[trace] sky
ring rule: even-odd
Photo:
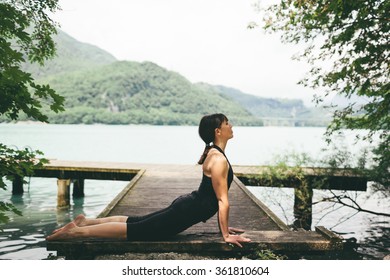
[[[59,23],[62,30],[79,41],[97,46],[110,53],[119,60],[139,61],[151,61],[169,70],[179,73],[192,82],[204,82],[215,85],[222,85],[235,88],[252,95],[277,98],[300,98],[309,106],[315,91],[296,84],[310,68],[306,63],[292,60],[292,56],[302,49],[296,46],[282,44],[278,35],[265,33],[261,28],[249,29],[248,25],[252,22],[261,23],[261,17],[254,6],[257,0],[59,0],[61,9],[51,17]],[[275,0],[260,0],[264,5]]]

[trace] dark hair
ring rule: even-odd
[[[205,142],[206,146],[203,153],[198,162],[198,164],[203,164],[211,147],[210,143],[214,142],[215,134],[215,130],[216,128],[220,128],[223,122],[228,120],[226,116],[224,114],[218,113],[219,114],[214,114],[203,116],[200,122],[198,130],[200,138]]]

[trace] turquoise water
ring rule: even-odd
[[[4,231],[0,233],[0,259],[45,259],[52,255],[55,256],[57,252],[50,252],[46,250],[45,237],[56,228],[70,221],[79,214],[83,214],[90,217],[97,216],[114,197],[126,186],[126,182],[116,181],[85,180],[85,188],[86,196],[82,198],[71,199],[71,205],[69,209],[57,210],[57,186],[56,179],[48,178],[31,178],[30,184],[25,187],[25,194],[18,196],[12,196],[10,192],[6,193],[2,192],[0,200],[7,200],[12,202],[18,209],[22,211],[23,216],[11,215],[11,222],[1,227]]]
[[[154,126],[60,125],[34,124],[0,124],[0,143],[21,148],[29,147],[43,151],[46,157],[64,160],[108,161],[120,162],[174,164],[194,164],[203,150],[203,145],[197,134],[197,127]],[[1,226],[0,239],[0,259],[44,259],[55,256],[55,252],[46,252],[45,237],[55,228],[71,220],[80,213],[90,216],[97,216],[113,198],[126,186],[126,182],[85,180],[85,198],[71,199],[71,208],[59,211],[56,207],[56,178],[31,178],[22,196],[11,196],[11,190],[0,192],[0,201],[12,201],[23,213],[23,217],[12,216],[11,222]],[[226,152],[233,165],[260,165],[270,163],[276,155],[294,152],[304,152],[316,157],[326,145],[322,138],[325,128],[259,127],[233,127],[235,137],[230,141]],[[355,213],[345,208],[341,209],[331,205],[320,204],[313,209],[313,225],[323,225],[341,234],[346,238],[355,238],[359,244],[359,254],[366,259],[380,259],[389,254],[389,219],[364,213]],[[293,197],[290,189],[259,188],[249,188],[254,193],[287,223],[291,223]],[[376,196],[367,199],[367,193],[358,192],[359,201],[374,209],[384,212],[390,207],[388,201]],[[352,144],[354,135],[346,133],[343,142],[357,151],[360,147]],[[314,196],[319,199],[322,193],[315,191]]]

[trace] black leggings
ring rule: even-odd
[[[155,240],[172,236],[181,232],[200,221],[200,219],[196,217],[196,212],[197,210],[194,204],[194,198],[190,195],[186,195],[178,198],[168,207],[144,216],[136,216],[138,217],[129,216],[126,222],[127,224],[127,240]]]

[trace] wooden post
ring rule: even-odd
[[[23,184],[23,177],[22,177],[15,175],[14,180],[12,182],[12,194],[15,195],[20,195],[24,193]]]
[[[83,197],[85,196],[84,191],[84,179],[74,179],[73,182],[73,197]]]
[[[304,184],[305,185],[300,185],[294,188],[294,216],[295,220],[293,224],[295,228],[302,228],[306,230],[310,230],[312,223],[312,202],[313,192],[312,188]]]
[[[69,207],[70,205],[70,190],[69,192],[70,186],[70,179],[58,179],[57,182],[58,189],[57,200],[57,206],[58,208],[62,208]]]

